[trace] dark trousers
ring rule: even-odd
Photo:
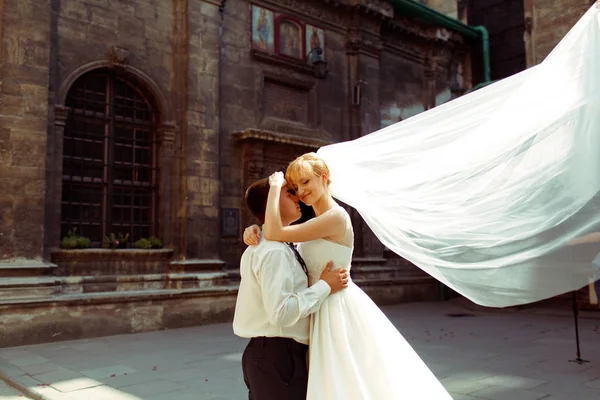
[[[308,347],[291,339],[278,337],[274,338],[259,337],[251,339],[243,354],[242,361],[243,377],[249,392],[249,400],[306,400],[308,377],[306,358]]]

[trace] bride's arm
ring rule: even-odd
[[[326,212],[321,215],[301,224],[288,226],[283,226],[281,221],[279,205],[281,189],[285,182],[284,180],[270,179],[270,186],[265,216],[265,223],[263,227],[264,237],[269,240],[289,242],[304,242],[321,238],[342,236],[346,228],[345,223],[345,219],[341,208],[334,208]]]

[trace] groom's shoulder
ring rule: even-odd
[[[259,244],[255,246],[249,246],[246,251],[250,250],[254,254],[259,256],[263,256],[273,251],[284,251],[287,249],[287,245],[283,242],[273,241],[268,240],[263,237],[261,237]]]

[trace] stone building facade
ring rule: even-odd
[[[432,18],[425,7],[415,10],[408,1],[356,0],[176,0],[168,1],[146,0],[0,0],[1,54],[0,93],[0,315],[4,326],[0,346],[192,325],[209,321],[229,320],[235,299],[238,262],[244,247],[239,238],[244,227],[254,222],[241,206],[244,190],[252,181],[284,167],[293,157],[331,143],[357,138],[454,98],[472,87],[470,49],[480,45],[471,28],[447,18]],[[354,277],[379,303],[440,298],[438,283],[384,248],[357,215],[353,214],[356,243]],[[132,247],[136,240],[156,236],[164,242],[163,250],[99,249],[109,234],[129,234],[118,247]],[[91,239],[91,250],[60,250],[61,240],[72,230]]]

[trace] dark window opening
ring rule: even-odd
[[[86,74],[73,84],[67,98],[69,113],[64,130],[61,235],[65,236],[69,230],[77,229],[77,233],[91,238],[93,248],[100,246],[103,238],[111,233],[130,234],[130,243],[140,238],[154,235],[156,227],[157,187],[155,128],[158,115],[140,87],[114,72],[103,71]]]

